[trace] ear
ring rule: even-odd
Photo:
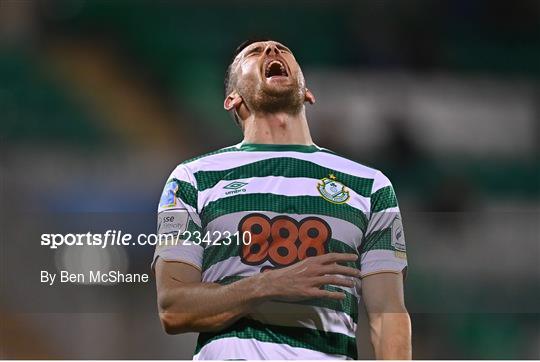
[[[233,92],[226,97],[223,105],[225,110],[230,111],[234,109],[238,109],[243,101],[242,97],[237,93]]]
[[[316,101],[315,97],[312,92],[308,89],[306,87],[305,97],[305,101],[311,103],[309,104],[314,104]]]

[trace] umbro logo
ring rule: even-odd
[[[224,189],[228,189],[235,190],[240,188],[246,185],[247,185],[247,183],[236,181],[233,182],[223,187]]]
[[[247,191],[244,186],[246,186],[248,183],[238,181],[234,181],[229,184],[223,187],[223,189],[227,189],[232,191],[229,191],[225,192],[225,195],[237,194],[238,193],[245,192]]]

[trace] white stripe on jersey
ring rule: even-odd
[[[393,224],[392,222],[400,212],[398,207],[392,207],[378,212],[372,213],[370,219],[368,227],[366,231],[366,235],[370,234],[376,231],[382,230]]]
[[[193,173],[200,171],[219,171],[234,168],[251,163],[276,158],[293,158],[313,162],[313,155],[316,154],[317,158],[317,165],[358,177],[373,179],[377,176],[383,175],[375,169],[368,167],[334,154],[325,152],[308,153],[304,152],[286,151],[234,151],[232,152],[225,152],[206,156],[188,163],[184,164]]]
[[[393,271],[395,272],[403,270],[407,265],[407,259],[401,259],[396,257],[396,251],[390,250],[371,250],[362,254],[360,258],[361,258],[362,267],[361,272],[361,277],[376,271]]]
[[[249,316],[265,324],[294,327],[300,327],[329,332],[340,333],[355,338],[356,324],[354,320],[346,313],[322,307],[282,302],[264,302],[254,308],[254,312]],[[298,316],[302,316],[301,320]]]
[[[198,354],[194,355],[193,360],[224,360],[228,359],[263,360],[289,360],[293,359],[306,360],[340,360],[347,359],[346,356],[328,354],[304,348],[294,347],[285,344],[281,344],[266,342],[262,342],[255,339],[248,339],[233,337],[228,337],[215,340],[210,342],[201,348]]]

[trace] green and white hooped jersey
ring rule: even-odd
[[[158,211],[158,233],[165,235],[181,235],[180,242],[157,246],[153,263],[159,258],[187,263],[201,270],[203,282],[226,284],[274,268],[286,267],[305,258],[331,252],[360,254],[358,261],[348,265],[359,268],[363,276],[384,271],[401,272],[407,265],[403,230],[397,200],[391,183],[381,172],[349,160],[317,146],[244,144],[222,149],[182,163],[172,173],[163,191]],[[255,311],[222,331],[200,334],[193,359],[357,359],[355,336],[360,286],[354,288],[326,286],[326,290],[341,290],[347,295],[345,300],[314,299],[297,302],[268,301],[259,305]]]

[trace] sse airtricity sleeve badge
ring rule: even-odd
[[[350,196],[349,192],[344,185],[336,180],[336,176],[330,174],[328,178],[326,177],[320,180],[321,181],[317,186],[319,192],[324,199],[330,202],[340,204],[347,202],[349,200]]]
[[[394,220],[392,224],[391,231],[391,246],[394,248],[396,257],[406,259],[406,248],[403,227],[401,218],[398,214]]]

